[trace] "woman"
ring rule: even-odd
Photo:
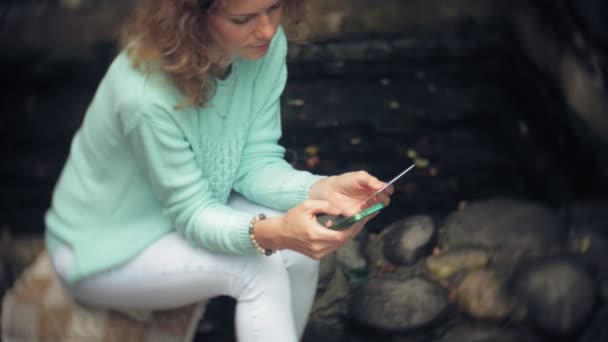
[[[108,69],[74,138],[45,220],[47,228],[46,241],[55,268],[71,296],[85,304],[121,310],[174,308],[225,294],[237,299],[236,325],[239,341],[297,341],[302,335],[315,293],[319,259],[348,242],[363,228],[366,219],[341,232],[328,229],[315,222],[316,214],[349,215],[361,210],[361,202],[385,184],[362,170],[328,178],[294,170],[283,158],[284,149],[276,143],[281,135],[279,101],[286,79],[286,39],[280,24],[284,11],[297,11],[301,1],[293,0],[139,0],[125,33],[125,48]],[[383,193],[378,199],[388,204],[388,195]]]

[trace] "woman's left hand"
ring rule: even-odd
[[[386,207],[390,202],[390,197],[393,193],[394,189],[390,186],[367,203],[364,201],[387,184],[379,180],[375,177],[364,171],[357,171],[343,174],[322,179],[313,185],[310,192],[310,198],[327,200],[342,211],[343,215],[349,216],[353,215],[374,203],[383,202]]]

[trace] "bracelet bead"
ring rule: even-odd
[[[255,223],[261,220],[265,220],[266,216],[264,214],[260,214],[253,217],[250,222],[248,229],[249,238],[255,247],[257,252],[262,255],[268,256],[273,255],[275,251],[265,248],[261,247],[255,239]]]

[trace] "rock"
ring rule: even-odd
[[[392,342],[427,342],[432,337],[426,336],[423,334],[408,334],[404,336],[402,335],[393,336],[390,340]]]
[[[607,326],[608,318],[608,306],[605,306],[603,309],[599,310],[581,337],[580,342],[589,342],[608,341],[608,324]]]
[[[332,253],[321,259],[319,267],[318,287],[319,291],[325,289],[329,284],[329,283],[333,278],[337,268],[337,257],[336,253]]]
[[[367,269],[367,261],[364,256],[362,251],[361,244],[361,237],[365,237],[363,232],[354,239],[351,239],[348,243],[336,251],[337,255],[337,261],[339,266],[348,274],[352,272],[358,272]]]
[[[472,270],[484,267],[489,263],[490,258],[487,252],[481,249],[475,248],[470,248],[468,249],[456,250],[432,256],[427,258],[425,264],[428,271],[435,277],[440,280],[447,280],[459,272]]]
[[[1,303],[1,299],[6,291],[12,286],[12,282],[13,280],[10,272],[7,265],[6,265],[4,261],[0,258],[0,301]]]
[[[497,273],[489,270],[477,270],[467,275],[457,289],[456,294],[457,302],[463,311],[475,318],[490,320],[501,320],[508,317],[511,312],[512,306],[505,290],[504,281]]]
[[[564,233],[565,229],[554,212],[550,209],[540,204],[512,199],[494,199],[470,204],[463,209],[449,216],[442,230],[441,244],[448,248],[455,248],[465,246],[479,246],[490,250],[498,248],[525,251],[535,254],[552,251],[562,248],[565,244]]]
[[[608,300],[608,263],[605,262],[608,260],[608,200],[596,198],[594,199],[583,200],[572,204],[566,207],[561,210],[561,216],[563,220],[569,228],[569,245],[571,251],[580,255],[592,271],[600,286],[600,293],[605,300]]]
[[[369,268],[372,274],[378,270],[378,269],[382,268],[387,261],[384,256],[383,251],[383,243],[382,234],[377,234],[373,233],[369,234],[367,243],[365,245],[365,254],[369,261]]]
[[[420,215],[406,218],[393,223],[383,230],[387,232],[383,236],[383,252],[386,259],[396,265],[411,265],[415,263],[422,257],[430,253],[436,242],[437,234],[432,218],[428,216]]]
[[[554,334],[570,333],[576,330],[586,321],[594,306],[596,298],[596,291],[592,277],[582,268],[574,262],[568,259],[557,259],[544,260],[530,263],[516,274],[513,283],[513,294],[527,309],[527,319],[546,332]]]
[[[341,327],[335,328],[337,327],[320,322],[314,321],[308,323],[305,330],[301,342],[324,342],[343,341],[344,329]],[[220,340],[216,341],[220,342]]]
[[[310,14],[299,28],[304,38],[313,38],[313,41],[329,41],[358,38],[369,36],[381,36],[434,34],[459,34],[464,24],[486,26],[501,14],[504,4],[489,3],[485,1],[461,1],[445,0],[430,2],[423,0],[416,0],[404,2],[400,0],[385,0],[382,6],[376,6],[367,0],[312,0],[307,2]],[[0,42],[2,49],[17,57],[32,51],[40,54],[66,50],[79,55],[89,52],[95,47],[113,45],[123,23],[135,0],[39,0],[37,1],[18,1],[4,2],[2,20],[3,29],[0,33]],[[74,30],[73,27],[86,27],[86,30]],[[285,27],[289,31],[290,25]]]
[[[603,199],[598,198],[594,199],[581,200],[561,209],[560,212],[560,216],[567,226],[568,226],[570,234],[576,236],[582,234],[594,234],[608,236],[608,199]]]
[[[571,235],[570,242],[572,252],[577,253],[581,258],[589,267],[599,286],[601,295],[604,299],[608,299],[608,263],[605,262],[608,260],[608,238],[595,234],[589,231],[587,232],[578,232],[575,236]]]
[[[605,42],[608,36],[597,22],[606,17],[604,2],[597,0],[588,0],[578,1],[569,0],[545,2],[521,1],[515,7],[522,7],[512,16],[514,37],[522,53],[545,81],[535,87],[537,100],[549,115],[540,119],[554,123],[563,122],[561,131],[573,132],[577,141],[569,148],[563,147],[564,151],[568,150],[575,151],[581,150],[590,151],[588,156],[580,155],[576,152],[568,153],[575,165],[596,165],[586,170],[586,174],[592,179],[596,177],[605,179],[608,174],[608,158],[606,158],[606,145],[608,141],[608,100],[605,78],[605,45],[603,51],[597,45],[599,40]],[[559,98],[565,106],[556,104],[555,98]],[[545,91],[549,86],[556,91]]]
[[[597,42],[606,46],[608,45],[608,3],[601,0],[567,0],[567,1],[577,18],[582,21],[586,33]]]
[[[367,326],[384,331],[410,331],[430,324],[439,319],[446,310],[448,306],[447,292],[435,283],[420,277],[414,277],[404,281],[399,281],[387,279],[373,279],[354,290],[349,311],[354,321]]]
[[[435,342],[516,342],[533,342],[535,340],[530,334],[513,330],[498,326],[476,323],[477,324],[465,323],[450,329],[447,333]]]
[[[8,268],[9,272],[15,277],[18,277],[24,269],[34,261],[44,249],[44,241],[42,236],[20,236],[19,238],[11,239],[8,243],[4,242],[0,245],[1,249],[0,254],[4,259],[5,264]]]
[[[333,274],[332,278],[322,290],[318,291],[312,307],[307,329],[307,335],[319,337],[328,333],[332,334],[343,333],[344,323],[343,318],[348,314],[348,300],[350,293],[350,286],[345,274],[339,268]]]

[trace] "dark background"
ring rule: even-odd
[[[399,218],[423,212],[440,220],[466,202],[501,197],[510,197],[535,200],[558,210],[577,202],[595,198],[605,203],[608,192],[608,97],[606,89],[608,38],[608,4],[601,0],[310,0],[311,14],[301,31],[311,36],[310,43],[291,45],[288,58],[289,80],[282,100],[284,135],[281,142],[288,150],[286,158],[298,168],[325,175],[363,169],[386,181],[414,162],[418,167],[397,184],[392,204],[370,223],[368,230],[377,231]],[[42,248],[43,216],[50,203],[52,190],[69,151],[69,144],[104,73],[117,52],[115,37],[133,2],[117,0],[0,0],[0,105],[0,295]],[[221,299],[209,304],[206,324],[218,325],[216,341],[233,339],[231,301]]]
[[[327,175],[361,168],[387,180],[414,161],[422,165],[398,185],[393,204],[374,224],[376,230],[397,217],[419,211],[443,214],[455,209],[461,201],[503,196],[533,198],[556,207],[581,198],[606,195],[608,118],[605,92],[606,6],[602,1],[506,1],[502,0],[370,1],[317,1],[310,1],[312,11],[304,30],[313,38],[311,43],[292,46],[289,57],[290,77],[283,101],[284,129],[283,143],[290,151],[287,156],[300,168]],[[132,2],[128,1],[42,1],[0,1],[0,44],[2,48],[0,143],[0,229],[15,235],[42,233],[42,217],[50,201],[51,192],[69,150],[69,143],[102,76],[117,51],[114,38]]]

